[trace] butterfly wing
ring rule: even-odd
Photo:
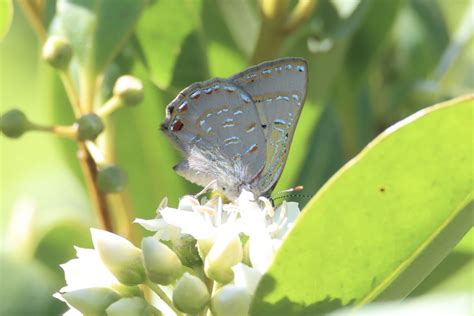
[[[278,60],[263,63],[248,69],[229,78],[233,82],[249,94],[256,105],[258,114],[263,126],[266,140],[266,160],[264,169],[256,184],[260,192],[264,195],[271,193],[279,178],[285,164],[298,120],[305,100],[307,87],[307,62],[301,58],[283,58]]]
[[[166,135],[184,152],[185,160],[176,166],[175,170],[190,181],[204,186],[214,179],[222,183],[221,187],[230,186],[237,189],[242,183],[250,182],[262,172],[265,163],[266,151],[266,143],[262,128],[257,128],[261,125],[256,107],[249,94],[227,79],[213,79],[208,81],[194,84],[183,90],[166,108],[167,116],[162,128]]]

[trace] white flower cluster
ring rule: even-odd
[[[67,286],[54,296],[68,303],[70,309],[67,314],[145,315],[204,314],[209,310],[214,315],[247,315],[252,297],[262,275],[266,272],[283,240],[291,228],[300,211],[296,202],[285,202],[275,210],[268,199],[261,197],[256,201],[251,193],[244,191],[236,201],[224,205],[220,197],[199,201],[196,197],[186,196],[181,199],[177,209],[169,207],[165,198],[158,209],[156,218],[150,220],[138,219],[134,222],[153,232],[155,236],[143,238],[141,250],[123,238],[108,232],[92,229],[94,249],[77,249],[77,258],[61,266],[65,272]],[[153,291],[153,296],[143,294],[148,290]]]

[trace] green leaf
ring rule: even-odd
[[[179,55],[183,48],[182,46],[187,37],[198,28],[201,22],[200,15],[202,4],[200,0],[196,1],[192,0],[176,0],[174,1],[158,1],[145,11],[137,27],[137,35],[142,45],[147,61],[151,78],[158,86],[164,89],[168,87],[171,82],[173,70],[177,61]]]
[[[220,11],[223,17],[231,35],[237,45],[244,54],[245,56],[250,57],[255,47],[260,26],[255,9],[251,7],[251,2],[243,0],[223,1],[215,0],[216,5]]]
[[[364,304],[376,299],[402,299],[412,291],[420,281],[424,279],[448,253],[471,227],[474,211],[472,134],[474,103],[474,96],[466,96],[425,109],[394,125],[379,136],[357,156],[333,176],[305,208],[288,238],[278,253],[272,266],[260,284],[254,302],[253,315],[298,314],[314,315],[349,304]]]
[[[102,0],[98,1],[90,0],[58,0],[57,11],[64,33],[70,41],[80,65],[85,69],[82,70],[90,76],[95,76],[104,70],[105,68],[112,60],[131,33],[145,5],[146,0],[123,0],[119,1],[111,0]]]
[[[4,1],[0,1],[0,42],[6,36],[10,27],[12,21],[13,15],[13,4],[11,0],[2,0]]]

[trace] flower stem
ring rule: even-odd
[[[34,123],[30,123],[31,129],[37,131],[50,132],[55,134],[59,136],[74,140],[77,140],[77,127],[73,125],[71,126],[65,126],[57,125],[47,126]]]
[[[97,173],[97,166],[95,162],[91,156],[84,143],[80,142],[79,147],[78,154],[77,154],[81,167],[84,174],[87,186],[89,190],[90,195],[95,206],[96,213],[99,220],[102,228],[110,232],[114,232],[109,210],[105,195],[100,191],[97,185],[96,179]]]
[[[81,111],[79,97],[74,86],[72,79],[70,75],[67,71],[60,71],[59,74],[64,87],[74,112],[76,118],[78,118],[82,116],[82,109]]]
[[[123,105],[123,104],[120,99],[115,96],[112,96],[103,106],[96,110],[96,114],[104,118],[106,117]]]
[[[160,287],[149,280],[147,280],[145,284],[147,286],[165,302],[176,314],[178,316],[180,316],[185,315],[179,311],[174,305],[172,301],[170,300],[166,294]]]
[[[18,1],[18,3],[29,20],[34,30],[37,34],[39,38],[41,43],[45,42],[47,33],[42,21],[40,12],[40,8],[36,5],[34,1],[30,0],[25,0],[21,1]]]

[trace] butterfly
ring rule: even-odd
[[[174,167],[175,172],[198,185],[205,186],[212,182],[215,190],[219,191],[231,200],[235,200],[244,189],[253,193],[255,197],[262,196],[269,197],[280,177],[285,165],[296,126],[305,100],[308,79],[307,62],[301,58],[290,57],[262,63],[249,68],[228,78],[217,78],[195,83],[182,90],[174,100],[166,106],[166,120],[161,126],[162,130],[184,155],[184,160]]]

